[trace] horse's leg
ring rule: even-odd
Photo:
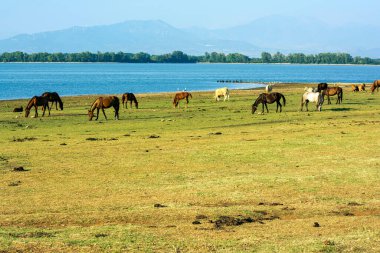
[[[107,118],[103,107],[101,108],[105,118],[107,121]]]
[[[58,102],[56,101],[55,100],[56,110],[58,110],[57,105]],[[52,105],[53,105],[53,104],[52,103]],[[49,110],[49,112],[50,112],[50,111]]]
[[[35,105],[35,118],[38,117],[38,110],[37,112],[38,108],[37,105],[36,107]]]
[[[119,118],[119,108],[118,107],[114,107],[115,111],[115,120],[118,120]]]
[[[130,107],[132,110],[132,99],[130,102]]]
[[[189,101],[187,96],[186,98],[186,103],[185,108],[187,109]]]
[[[306,100],[305,103],[306,111],[308,111],[308,100]]]
[[[265,103],[265,108],[266,106],[267,113],[269,113],[268,106],[267,108],[267,103]]]
[[[96,120],[98,120],[99,112],[99,108],[97,108],[97,115]]]

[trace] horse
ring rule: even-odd
[[[324,90],[328,88],[328,84],[326,83],[319,83],[318,85],[317,92],[322,92],[320,91]]]
[[[55,101],[56,109],[57,110],[58,110],[57,105],[58,102],[59,104],[59,106],[62,111],[63,109],[63,103],[60,97],[57,92],[45,92],[40,96],[45,97],[47,97],[49,102],[52,102],[52,107]]]
[[[331,96],[337,95],[337,99],[336,104],[338,104],[342,103],[343,95],[343,89],[339,87],[331,87],[324,90],[323,90],[322,94],[323,96],[327,95],[328,99],[328,104],[331,104],[330,97]]]
[[[125,104],[125,108],[127,108],[127,104],[129,100],[130,103],[130,107],[132,108],[132,103],[133,101],[137,110],[138,108],[138,102],[134,94],[132,93],[124,93],[122,96],[122,103],[124,108],[124,102]]]
[[[179,101],[183,99],[186,99],[186,103],[185,107],[187,108],[188,103],[189,103],[188,99],[189,97],[192,98],[192,97],[191,93],[187,92],[179,92],[181,93],[176,93],[174,98],[173,100],[173,104],[174,108],[177,108],[177,105],[179,109]]]
[[[358,85],[356,85],[352,84],[351,87],[351,91],[354,92],[358,92],[359,90],[359,89]]]
[[[317,92],[317,88],[307,87],[305,87],[304,90],[306,92]]]
[[[260,94],[258,98],[256,100],[252,105],[252,114],[254,114],[257,109],[258,104],[261,103],[262,103],[262,115],[264,112],[264,105],[268,114],[269,112],[267,105],[268,103],[271,104],[275,102],[276,102],[277,105],[276,112],[277,114],[279,106],[280,108],[280,112],[282,112],[282,106],[280,102],[281,98],[282,98],[285,107],[286,103],[286,100],[284,95],[280,93],[274,92],[272,93],[264,93]]]
[[[366,84],[364,83],[359,85],[358,86],[358,91],[365,91]]]
[[[23,106],[19,107],[17,107],[13,109],[13,112],[23,112]]]
[[[33,96],[35,97],[31,98],[27,105],[25,109],[25,117],[28,117],[30,113],[30,109],[34,106],[35,110],[35,117],[38,117],[38,111],[37,113],[38,107],[38,106],[42,106],[43,113],[42,116],[44,116],[47,107],[50,117],[50,111],[49,102],[48,98],[40,96]]]
[[[270,85],[266,85],[265,89],[266,93],[270,93],[272,90],[273,86],[269,84]]]
[[[371,93],[373,93],[375,90],[376,89],[378,93],[380,85],[380,80],[375,80],[372,85],[370,89],[371,89]]]
[[[223,96],[224,98],[224,102],[226,99],[229,100],[229,89],[226,87],[223,88],[220,88],[215,90],[215,100],[218,101],[219,101],[219,98]]]
[[[316,105],[317,111],[321,111],[322,109],[322,105],[324,101],[324,97],[321,93],[317,92],[305,92],[302,97],[301,102],[301,111],[303,111],[303,106],[305,105],[307,112],[308,110],[308,103],[311,102],[316,102]]]
[[[119,98],[115,96],[110,96],[108,97],[100,97],[95,100],[92,104],[90,110],[88,110],[89,121],[90,120],[91,121],[94,116],[94,110],[97,109],[96,121],[97,119],[98,121],[99,111],[101,108],[102,110],[102,111],[106,120],[107,120],[107,118],[104,109],[107,108],[113,107],[115,110],[115,120],[118,120],[119,118]]]

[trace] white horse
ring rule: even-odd
[[[267,93],[271,92],[273,87],[271,86],[273,85],[268,84],[270,85],[266,85],[265,89],[266,93]]]
[[[226,99],[229,100],[229,89],[226,87],[223,88],[220,88],[215,90],[215,100],[218,101],[219,101],[219,98],[223,96],[224,98],[224,102]]]
[[[301,110],[302,112],[303,108],[304,103],[307,111],[308,111],[308,103],[311,102],[315,102],[316,104],[317,110],[320,111],[322,110],[322,105],[324,101],[324,98],[322,94],[318,92],[305,92],[302,97],[301,104]]]
[[[305,87],[304,90],[306,92],[317,92],[317,88],[307,87]]]

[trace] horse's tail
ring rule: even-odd
[[[284,106],[286,105],[286,100],[284,95],[280,93],[280,95],[283,100]]]

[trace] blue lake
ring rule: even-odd
[[[342,82],[350,82],[354,83],[361,82],[371,83],[376,79],[380,79],[380,66],[326,65],[243,64],[100,64],[86,64],[56,63],[52,64],[46,63],[7,63],[0,65],[0,100],[23,98],[29,98],[35,95],[39,95],[46,91],[55,91],[63,96],[93,94],[115,94],[127,92],[140,93],[177,91],[185,89],[189,91],[212,90],[218,87],[227,86],[232,89],[257,87],[262,82],[293,82],[314,83],[325,82],[329,83]],[[217,80],[241,80],[255,82],[250,84],[234,83],[218,83]]]

